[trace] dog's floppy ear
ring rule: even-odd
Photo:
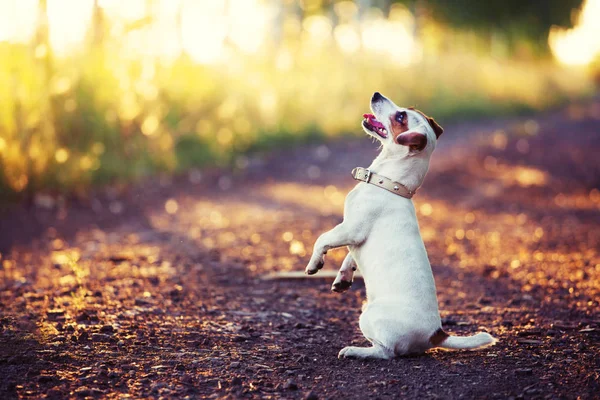
[[[401,145],[408,146],[414,150],[421,151],[426,147],[427,143],[427,136],[424,134],[416,132],[408,133],[397,135],[396,142]]]
[[[436,138],[439,138],[444,131],[443,129],[433,118],[427,117],[427,119],[430,125],[433,129],[434,133],[436,134]]]
[[[419,113],[426,119],[436,135],[436,138],[439,138],[444,131],[443,129],[433,118],[429,117],[425,114],[419,110],[418,110],[413,107],[409,107],[409,109],[415,111]]]

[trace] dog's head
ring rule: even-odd
[[[378,92],[375,92],[371,100],[371,105],[372,114],[364,114],[362,124],[364,130],[370,135],[379,140],[387,151],[403,155],[416,155],[423,154],[430,155],[434,149],[438,138],[443,132],[442,127],[422,112],[413,108],[403,108],[399,107]]]

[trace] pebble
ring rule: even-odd
[[[534,339],[517,339],[518,344],[519,343],[526,344],[538,345],[543,343],[543,341]]]
[[[143,298],[138,298],[136,299],[135,300],[135,305],[141,306],[150,305],[152,304],[152,302],[147,300]]]
[[[56,379],[55,376],[51,375],[39,375],[37,379],[39,383],[46,383],[54,381]]]
[[[231,386],[237,386],[242,385],[243,380],[239,377],[236,377],[231,380]]]
[[[533,374],[533,370],[530,368],[520,368],[515,370],[516,373],[524,375],[531,375]]]
[[[157,382],[152,385],[151,390],[154,392],[156,392],[163,388],[164,388],[168,385],[164,382]]]
[[[110,336],[106,334],[100,333],[93,333],[92,336],[92,341],[97,342],[105,342],[110,341]]]
[[[61,309],[53,309],[47,311],[47,316],[50,317],[54,317],[61,316],[65,314],[65,310]]]
[[[235,342],[242,342],[246,341],[251,338],[250,337],[246,335],[235,335],[237,336],[233,336],[232,341]]]
[[[318,395],[314,392],[312,391],[310,391],[305,395],[304,400],[318,400]]]
[[[113,326],[111,325],[105,325],[101,327],[100,330],[101,333],[110,334],[114,333],[115,330]]]
[[[81,386],[74,391],[76,395],[83,397],[94,396],[98,396],[104,394],[106,392],[98,388],[89,388],[85,386]]]
[[[296,383],[293,379],[290,379],[284,384],[283,389],[288,390],[296,390],[298,389],[298,385]]]
[[[92,390],[85,386],[82,386],[75,389],[74,393],[79,396],[85,397],[87,396],[91,396],[92,394]]]
[[[301,363],[308,362],[309,360],[309,358],[305,355],[301,355],[296,359],[296,363]]]

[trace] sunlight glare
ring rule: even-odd
[[[338,45],[342,51],[349,54],[354,53],[360,49],[360,37],[352,25],[348,24],[342,24],[337,26],[334,30],[334,36]]]
[[[211,1],[203,1],[185,0],[183,6],[183,12],[181,17],[182,41],[183,47],[186,53],[195,61],[202,64],[209,64],[219,61],[224,55],[224,42],[227,35],[227,20],[223,3]]]
[[[234,44],[242,51],[246,53],[254,53],[258,50],[265,40],[265,36],[269,25],[270,14],[269,9],[258,2],[258,0],[230,0],[229,7],[229,37]]]
[[[306,41],[312,46],[321,46],[325,45],[331,36],[332,30],[332,25],[330,20],[324,16],[315,15],[306,17],[302,24],[305,33],[308,37]]]
[[[177,29],[177,21],[179,12],[183,12],[181,1],[169,0],[159,0],[157,4],[157,11],[156,20],[153,25],[153,30],[155,46],[156,50],[155,55],[165,60],[173,61],[180,55],[183,50],[180,38],[180,34]]]
[[[37,17],[36,13],[31,11],[36,9],[37,4],[37,0],[5,0],[0,2],[0,42],[6,41],[11,42],[26,42],[32,39],[35,32]]]
[[[383,15],[375,14],[369,19],[363,23],[362,30],[362,38],[363,46],[369,50],[389,57],[392,61],[401,66],[407,66],[417,61],[420,54],[418,44],[411,30],[414,23],[414,19],[411,13],[403,5],[396,5],[391,11],[389,20],[384,19]]]
[[[66,55],[85,42],[86,35],[93,10],[93,0],[80,0],[76,1],[66,0],[48,0],[47,6],[47,10],[49,29],[49,38],[50,44],[55,54],[62,56]]]
[[[570,29],[565,29],[557,27],[552,27],[548,39],[551,50],[558,61],[566,65],[581,66],[587,65],[594,61],[595,58],[600,56],[600,22],[600,0],[587,0],[582,8],[581,12],[574,28]]]
[[[129,0],[125,1],[121,0],[99,0],[99,5],[109,17],[126,21],[133,21],[144,17],[146,9],[146,0]]]

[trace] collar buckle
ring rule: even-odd
[[[397,195],[409,199],[411,199],[416,192],[416,190],[410,190],[400,183],[393,181],[374,172],[367,168],[356,167],[352,170],[351,174],[355,180],[364,182],[368,184],[372,184]],[[376,177],[375,181],[371,183],[372,177]]]

